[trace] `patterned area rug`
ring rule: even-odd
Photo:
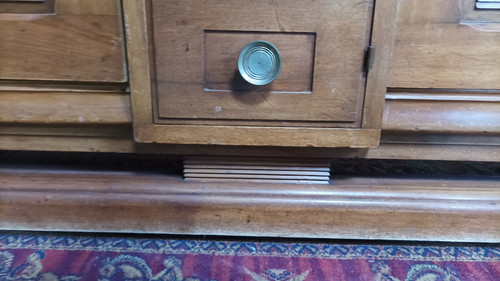
[[[0,234],[0,280],[61,281],[142,281],[205,280],[292,281],[321,280],[430,281],[457,281],[461,280],[480,281],[485,280],[500,281],[500,247],[446,247],[422,246],[358,245],[219,241],[199,240],[177,240],[44,236]]]

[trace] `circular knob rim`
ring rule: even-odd
[[[266,41],[258,40],[260,41],[254,41],[244,46],[240,53],[238,60],[238,69],[241,75],[248,83],[259,86],[266,85],[274,81],[279,75],[281,71],[281,55],[278,49],[272,44]],[[262,62],[269,65],[270,70],[263,73],[257,73],[252,70],[252,64],[256,64],[255,59],[257,53],[259,58],[265,60]]]

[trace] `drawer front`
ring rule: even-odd
[[[127,82],[120,2],[116,0],[64,0],[28,1],[24,0],[12,2],[0,1],[0,79],[16,80],[61,81],[70,82]]]
[[[365,86],[363,67],[364,50],[368,44],[373,0],[359,4],[349,0],[293,1],[288,0],[258,1],[237,0],[233,1],[166,0],[152,0],[151,5],[151,17],[154,42],[155,66],[157,81],[156,122],[161,123],[182,119],[313,121],[336,122],[348,122],[343,126],[358,126]],[[274,82],[261,86],[254,86],[243,79],[238,70],[238,56],[243,47],[254,41],[265,41],[271,43],[280,51],[282,65],[281,72]]]
[[[372,0],[357,2],[346,0],[276,0],[272,1],[256,0],[211,1],[191,0],[132,0],[123,2],[125,15],[135,141],[146,143],[265,146],[326,147],[374,147],[378,145],[387,74],[397,0],[377,1],[376,9]],[[374,65],[369,72],[365,67],[369,43],[374,46]]]
[[[401,2],[397,18],[397,26],[389,79],[389,86],[396,88],[425,88],[460,89],[500,89],[500,10],[475,10],[476,0],[440,0],[430,1],[409,0]]]
[[[54,6],[55,0],[0,0],[0,13],[16,13],[33,14],[37,14],[54,13]]]

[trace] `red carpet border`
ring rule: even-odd
[[[178,280],[203,281],[207,280],[228,281],[238,280],[249,281],[299,281],[318,280],[353,281],[357,280],[392,281],[479,281],[487,280],[500,281],[500,247],[445,247],[423,246],[359,245],[253,242],[142,239],[82,237],[40,236],[0,234],[0,280],[61,281],[170,281]]]

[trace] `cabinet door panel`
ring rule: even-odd
[[[406,0],[401,2],[397,20],[397,28],[389,79],[389,86],[397,88],[430,88],[475,89],[500,89],[500,11],[474,11],[475,0],[438,0],[430,1]]]
[[[99,82],[123,82],[127,81],[125,69],[124,43],[121,25],[121,20],[118,14],[118,3],[114,0],[107,0],[94,4],[110,7],[110,3],[116,4],[113,14],[82,12],[78,4],[64,5],[58,2],[78,2],[76,1],[60,0],[56,2],[56,14],[30,14],[28,9],[25,14],[6,14],[0,13],[0,38],[2,38],[0,45],[0,79],[15,80],[37,80]],[[60,9],[61,14],[57,14],[58,6],[65,7]]]

